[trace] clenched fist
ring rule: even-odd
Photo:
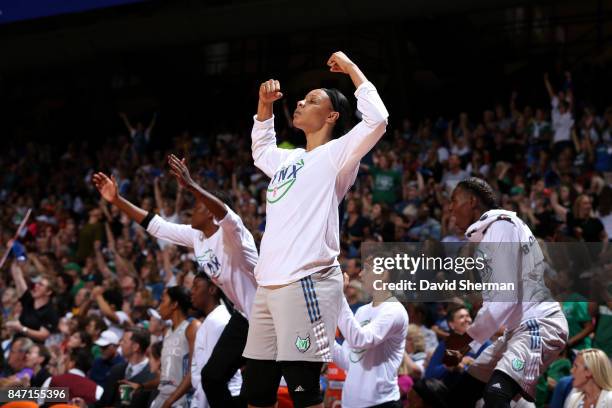
[[[278,80],[270,79],[260,85],[259,94],[259,101],[265,103],[270,104],[282,98],[283,94],[280,91],[280,84]]]

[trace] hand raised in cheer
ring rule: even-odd
[[[355,66],[355,65],[348,57],[345,53],[339,51],[332,54],[330,58],[328,59],[327,64],[330,68],[330,72],[335,72],[348,74],[351,68]]]
[[[168,155],[168,163],[170,167],[170,173],[174,176],[181,187],[187,188],[194,184],[194,182],[190,175],[190,173],[185,163],[185,159],[179,159],[173,154]]]
[[[260,102],[268,104],[277,101],[283,97],[280,86],[280,82],[277,80],[271,79],[260,84],[259,94],[259,98]]]
[[[103,173],[99,172],[93,175],[92,180],[95,186],[105,200],[109,202],[114,203],[118,198],[118,188],[116,180],[114,176],[110,178]]]

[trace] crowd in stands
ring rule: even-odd
[[[86,139],[59,148],[50,143],[10,141],[0,158],[0,255],[8,247],[13,251],[1,271],[2,315],[0,388],[69,384],[82,389],[81,403],[105,407],[120,404],[118,384],[139,384],[131,405],[144,406],[155,398],[164,336],[171,326],[159,313],[160,302],[170,286],[191,290],[198,267],[192,252],[149,236],[144,229],[103,201],[91,181],[96,170],[115,176],[120,194],[147,211],[154,211],[170,222],[190,224],[194,201],[168,172],[166,157],[169,152],[186,159],[195,181],[207,190],[229,192],[234,208],[259,244],[265,225],[265,192],[269,180],[254,167],[248,128],[239,134],[221,133],[206,138],[156,133],[154,118],[148,126],[130,123],[129,115],[120,115],[126,126],[125,132],[107,139],[94,149]],[[345,294],[353,310],[368,301],[361,279],[360,245],[365,242],[459,242],[463,239],[449,214],[450,191],[469,175],[484,178],[496,189],[501,207],[518,213],[541,242],[549,265],[547,282],[569,321],[570,337],[566,352],[541,377],[536,406],[562,407],[572,387],[584,387],[585,354],[612,357],[612,262],[607,245],[612,233],[612,107],[592,106],[576,100],[570,73],[555,88],[547,76],[541,91],[550,94],[549,106],[519,105],[517,93],[511,96],[509,103],[484,108],[480,116],[459,112],[456,118],[404,119],[389,106],[393,118],[385,136],[362,163],[357,180],[341,207],[342,268],[351,278]],[[464,333],[478,309],[477,303],[407,303],[410,325],[399,382],[407,405],[419,381],[435,379],[449,387],[482,350],[466,356],[458,367],[449,370],[442,362],[448,330]],[[574,243],[572,251],[584,242],[584,257],[557,249],[564,243]],[[30,207],[34,211],[17,241],[12,237]],[[277,129],[280,144],[292,147],[285,136],[294,131],[288,126]],[[153,149],[152,139],[165,139],[164,149]],[[577,258],[583,259],[582,274],[575,273]],[[432,396],[421,396],[422,402],[433,406]],[[610,391],[610,380],[598,387]],[[187,314],[196,319],[201,317],[191,309]]]

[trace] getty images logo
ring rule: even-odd
[[[267,201],[272,204],[277,202],[283,198],[291,188],[295,182],[299,171],[304,165],[304,160],[302,159],[293,164],[282,168],[275,173],[267,189]]]

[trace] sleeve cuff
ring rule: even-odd
[[[275,116],[274,115],[270,118],[263,121],[258,121],[256,113],[253,117],[254,123],[254,127],[257,128],[268,128],[273,126],[274,124],[274,120]]]
[[[370,82],[368,81],[366,81],[361,84],[357,88],[354,93],[355,96],[357,97],[363,92],[366,90],[376,90],[375,86]]]

